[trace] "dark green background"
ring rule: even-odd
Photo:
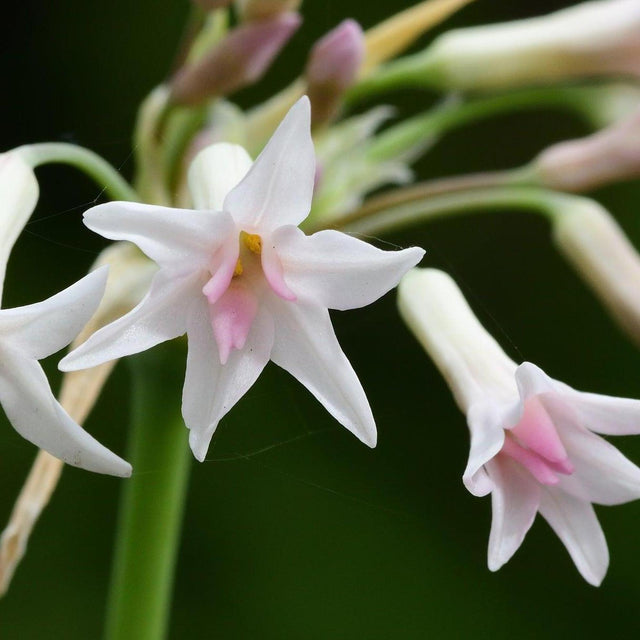
[[[491,500],[471,497],[460,482],[468,450],[466,426],[443,382],[398,319],[392,293],[368,309],[334,315],[336,330],[368,393],[379,427],[379,447],[371,452],[336,423],[295,381],[272,365],[221,426],[204,464],[194,463],[179,561],[170,638],[296,639],[481,638],[499,639],[636,637],[640,629],[637,605],[640,598],[639,503],[598,510],[613,556],[609,573],[600,590],[584,584],[559,541],[544,522],[538,520],[514,559],[496,575],[485,568]],[[1,149],[42,140],[74,141],[101,152],[127,175],[132,171],[129,138],[137,104],[169,68],[188,1],[114,0],[106,3],[64,1],[16,3],[3,28]],[[640,355],[620,334],[586,288],[551,247],[546,222],[530,214],[488,214],[442,221],[387,239],[399,245],[418,244],[428,249],[424,265],[443,267],[456,276],[478,314],[514,358],[534,361],[552,375],[578,388],[619,395],[640,396]],[[103,617],[120,481],[69,468],[36,530],[8,596],[0,604],[0,639],[98,639]],[[44,298],[82,276],[104,243],[81,226],[81,213],[99,197],[96,187],[70,169],[46,168],[40,171],[42,194],[34,219],[18,242],[9,266],[4,304],[10,307]],[[516,166],[555,140],[585,132],[578,121],[549,112],[513,116],[469,127],[445,138],[419,166],[419,177]],[[306,23],[261,86],[237,96],[245,106],[268,95],[299,73],[306,50],[319,35],[350,14],[368,27],[409,2],[347,0],[305,3]],[[86,427],[114,451],[125,452],[129,380],[127,366],[120,364]],[[1,419],[0,521],[4,522],[36,452]],[[543,13],[571,2],[486,0],[468,8],[449,24],[471,24]],[[635,241],[640,246],[640,185],[629,183],[599,193]],[[390,97],[406,115],[432,102],[433,95],[406,92]],[[640,462],[640,438],[617,441],[630,458]],[[59,381],[53,357],[46,364],[56,386]],[[236,461],[218,460],[238,453]]]

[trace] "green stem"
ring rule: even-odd
[[[573,110],[581,113],[585,110],[581,102],[584,92],[571,88],[548,87],[517,91],[484,98],[475,99],[468,102],[445,104],[433,110],[415,116],[387,129],[376,137],[368,152],[368,157],[374,161],[383,161],[407,152],[432,136],[439,136],[454,128],[507,112],[525,109],[538,109],[546,106]]]
[[[82,171],[96,182],[114,200],[140,201],[137,193],[112,165],[94,152],[82,147],[66,143],[39,143],[24,146],[17,149],[22,155],[26,162],[35,167],[45,164],[56,163],[68,164]]]
[[[435,197],[431,196],[423,197],[377,211],[369,215],[337,221],[334,226],[349,232],[371,235],[399,230],[429,220],[455,214],[477,213],[489,210],[504,210],[523,209],[542,214],[552,218],[560,214],[570,200],[577,197],[534,187],[509,187],[501,186],[496,188],[471,189]]]
[[[184,360],[184,355],[177,345],[167,344],[133,358],[133,420],[129,459],[133,465],[134,475],[125,485],[118,525],[114,566],[110,591],[106,632],[106,640],[160,640],[166,636],[175,564],[190,466],[190,457],[187,434],[180,412],[183,368],[176,365],[178,355]]]

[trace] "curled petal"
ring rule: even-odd
[[[541,500],[539,510],[566,547],[578,570],[585,580],[595,586],[599,586],[605,576],[609,562],[609,555],[605,538],[594,511],[590,503],[570,495],[558,489],[541,489]]]
[[[109,268],[105,266],[98,269],[66,289],[42,302],[17,308],[0,310],[0,333],[7,336],[14,348],[35,359],[41,359],[54,353],[67,346],[77,336],[96,310],[104,293]]]
[[[374,419],[363,389],[352,367],[339,345],[326,309],[301,302],[292,303],[273,298],[272,303],[276,333],[271,360],[297,378],[325,407],[335,418],[368,446],[374,447],[377,439]]]
[[[212,437],[219,421],[238,401],[254,383],[269,360],[273,339],[273,322],[271,316],[263,310],[256,316],[243,348],[231,352],[225,366],[221,365],[219,351],[211,329],[208,306],[204,300],[199,304],[194,306],[189,318],[187,329],[189,343],[186,374],[183,392],[182,411],[185,422],[190,431],[190,444],[195,457],[200,461],[204,460]]]
[[[0,297],[2,292],[6,267],[11,250],[35,208],[38,199],[39,191],[38,184],[32,169],[22,158],[19,153],[9,153],[0,154],[0,201],[2,205],[0,212],[0,227],[2,231],[0,235]]]
[[[276,295],[285,300],[293,301],[297,299],[296,294],[291,290],[286,281],[283,266],[277,251],[273,243],[269,243],[262,247],[261,262],[264,275],[271,288]]]
[[[141,302],[129,313],[99,330],[80,346],[60,361],[59,367],[63,372],[92,367],[105,362],[146,350],[160,343],[182,335],[186,330],[186,313],[196,299],[204,299],[201,294],[202,280],[199,274],[178,278],[168,277],[161,270],[153,279],[149,292]]]
[[[125,477],[131,475],[131,466],[99,443],[73,421],[54,398],[45,375],[37,361],[26,357],[12,348],[2,345],[0,349],[0,401],[10,421],[18,433],[29,441],[70,465],[96,472]]]
[[[114,240],[126,240],[134,243],[150,258],[160,265],[182,273],[193,270],[207,264],[211,256],[236,230],[231,217],[221,212],[187,210],[125,202],[110,202],[89,209],[84,216],[84,221],[87,227],[105,237]]]
[[[307,237],[298,227],[287,226],[274,232],[273,242],[282,263],[287,283],[299,295],[316,304],[333,309],[343,310],[357,308],[370,304],[396,286],[403,275],[420,261],[425,251],[416,247],[399,251],[383,251],[367,243],[343,233],[332,230],[321,231]]]
[[[499,407],[491,402],[479,404],[475,404],[470,407],[467,417],[471,440],[469,457],[466,468],[463,474],[463,482],[470,493],[479,497],[486,495],[493,489],[493,482],[483,467],[497,455],[504,445],[505,433],[502,427],[502,414]]]
[[[526,534],[533,523],[538,509],[540,498],[540,488],[536,481],[524,470],[505,456],[498,456],[488,464],[488,471],[494,486],[492,493],[492,520],[488,551],[488,566],[491,571],[497,571],[510,559],[520,546]]]
[[[249,232],[263,232],[288,224],[298,225],[309,213],[313,191],[315,172],[315,154],[310,132],[310,108],[308,98],[302,97],[289,111],[245,177],[227,196],[223,208],[232,215],[238,226]]]

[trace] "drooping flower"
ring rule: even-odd
[[[189,345],[182,411],[190,433],[190,443],[196,459],[203,460],[218,422],[249,389],[270,359],[300,380],[338,421],[371,447],[376,443],[375,423],[361,384],[339,345],[331,324],[328,308],[343,310],[368,305],[396,285],[402,275],[420,260],[424,252],[419,247],[388,253],[337,231],[328,230],[307,236],[296,227],[310,211],[315,169],[308,99],[303,98],[292,108],[254,164],[241,146],[220,143],[201,151],[190,167],[189,182],[196,210],[182,210],[129,203],[107,203],[85,213],[86,226],[108,238],[132,241],[160,266],[145,299],[133,311],[99,331],[60,363],[63,370],[84,368],[146,349],[187,332]]]
[[[477,497],[491,494],[493,513],[488,552],[488,565],[493,572],[506,563],[520,546],[538,511],[545,518],[567,549],[580,573],[590,584],[599,585],[607,570],[609,559],[607,545],[592,504],[615,505],[640,498],[640,469],[598,434],[623,435],[640,433],[640,401],[581,392],[549,377],[538,367],[528,362],[516,365],[479,323],[453,280],[442,271],[416,269],[405,276],[399,287],[399,306],[404,319],[445,377],[460,408],[466,415],[471,437],[470,453],[463,480],[468,490]]]
[[[54,397],[44,372],[37,361],[62,349],[74,339],[96,310],[105,288],[107,269],[99,269],[70,287],[42,302],[13,309],[0,309],[0,403],[13,427],[27,440],[71,465],[98,472],[122,476],[130,476],[131,466],[101,445],[71,419]],[[0,293],[3,286],[6,266],[12,247],[35,207],[38,197],[38,184],[31,168],[17,151],[0,154]]]

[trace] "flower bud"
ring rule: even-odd
[[[301,0],[236,0],[236,5],[240,14],[245,21],[253,21],[269,19],[286,12],[295,11],[301,6]]]
[[[171,99],[176,103],[186,105],[196,105],[208,98],[228,94],[257,81],[267,70],[276,56],[301,24],[301,17],[295,13],[284,13],[272,19],[243,25],[230,32],[227,37],[195,63],[183,67],[174,78],[171,84]]]
[[[555,189],[574,192],[588,191],[608,183],[640,176],[640,109],[626,119],[596,133],[580,139],[562,142],[552,146],[539,155],[534,164],[539,179],[544,185]]]
[[[640,76],[640,3],[636,0],[593,0],[545,16],[498,24],[453,30],[440,35],[425,51],[390,64],[365,86],[368,92],[396,85],[424,85],[445,90],[480,91],[503,89],[526,85],[556,82],[570,78],[604,75]]]
[[[353,84],[357,76],[365,54],[364,35],[360,26],[356,21],[348,19],[344,21],[318,41],[312,48],[306,70],[307,91],[312,107],[313,124],[319,124],[328,121],[337,113],[344,92]]]
[[[588,198],[571,198],[572,205],[554,218],[553,235],[556,246],[593,290],[620,326],[636,344],[640,346],[640,256],[611,215],[597,203]]]
[[[11,250],[35,208],[38,199],[39,191],[38,184],[32,169],[22,157],[18,151],[0,154],[0,297],[2,292],[6,267]]]

